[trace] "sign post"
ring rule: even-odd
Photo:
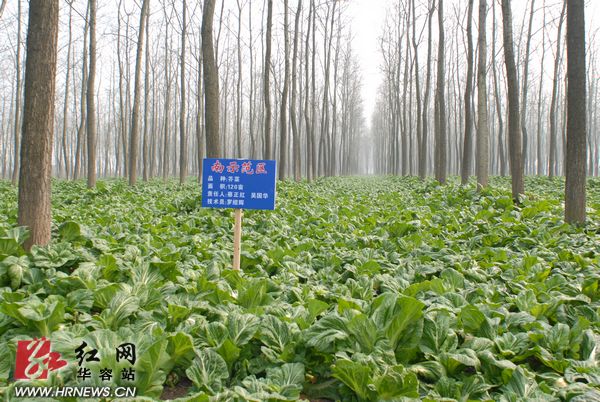
[[[243,209],[235,209],[234,212],[235,216],[234,231],[234,244],[233,267],[234,270],[239,270],[240,268],[241,239],[242,227],[242,223]]]
[[[204,158],[203,163],[202,194],[202,207],[213,208],[234,208],[235,221],[234,226],[234,244],[233,269],[240,270],[242,219],[244,209],[269,210],[274,210],[276,195],[276,161],[270,160],[228,159],[218,158]]]

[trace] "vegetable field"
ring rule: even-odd
[[[127,341],[136,345],[135,382],[115,378],[114,384],[138,387],[136,401],[172,398],[193,401],[280,401],[311,400],[368,401],[541,400],[600,401],[600,371],[597,358],[600,329],[600,179],[588,181],[589,223],[584,228],[563,224],[563,189],[561,179],[530,178],[525,187],[531,192],[520,207],[512,204],[509,179],[494,178],[491,187],[478,194],[473,186],[464,188],[455,181],[443,187],[413,178],[328,178],[310,184],[280,182],[275,212],[245,211],[241,272],[231,271],[232,211],[200,208],[199,185],[190,181],[184,186],[156,181],[129,188],[124,181],[101,181],[94,190],[85,190],[85,182],[53,182],[53,244],[24,253],[20,247],[27,233],[16,225],[16,190],[4,181],[0,185],[0,391],[7,397],[17,383],[12,382],[17,341],[45,337],[70,365],[50,373],[45,385],[102,385],[101,378],[77,379],[76,349],[83,342],[99,351],[100,360],[85,363],[94,372],[107,367],[118,373],[124,364],[114,360],[115,346]]]

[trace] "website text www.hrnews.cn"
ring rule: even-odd
[[[136,396],[136,387],[96,387],[90,386],[74,387],[70,386],[58,387],[46,387],[18,386],[14,388],[14,398],[51,398],[68,397],[91,398],[130,398]]]

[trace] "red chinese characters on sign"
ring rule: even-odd
[[[224,165],[221,164],[219,160],[218,160],[212,165],[211,170],[214,172],[219,174],[223,172],[225,168]]]
[[[234,161],[232,161],[231,163],[230,161],[228,168],[227,166],[227,171],[230,173],[236,173],[239,171],[240,167],[238,163]]]
[[[254,169],[252,169],[252,162],[248,161],[243,163],[242,164],[242,168],[241,173],[244,174],[244,173],[250,175],[254,174]]]
[[[211,171],[215,173],[222,174],[226,169],[228,173],[239,173],[248,175],[259,174],[268,174],[266,167],[266,163],[262,162],[256,164],[256,168],[254,170],[252,167],[252,162],[250,161],[242,162],[241,165],[235,161],[230,161],[228,167],[224,165],[217,159],[211,167]]]
[[[24,380],[47,379],[49,371],[55,371],[67,365],[67,362],[62,359],[60,354],[56,352],[51,352],[51,341],[43,337],[40,339],[17,341],[16,362],[14,376],[14,380]]]
[[[256,170],[256,174],[267,174],[267,172],[265,168],[266,163],[257,163]]]

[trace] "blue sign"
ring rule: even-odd
[[[275,184],[276,178],[276,161],[270,160],[229,159],[217,158],[204,158],[203,163],[202,196],[202,207],[217,208],[251,209],[264,210],[275,210],[276,188]]]

